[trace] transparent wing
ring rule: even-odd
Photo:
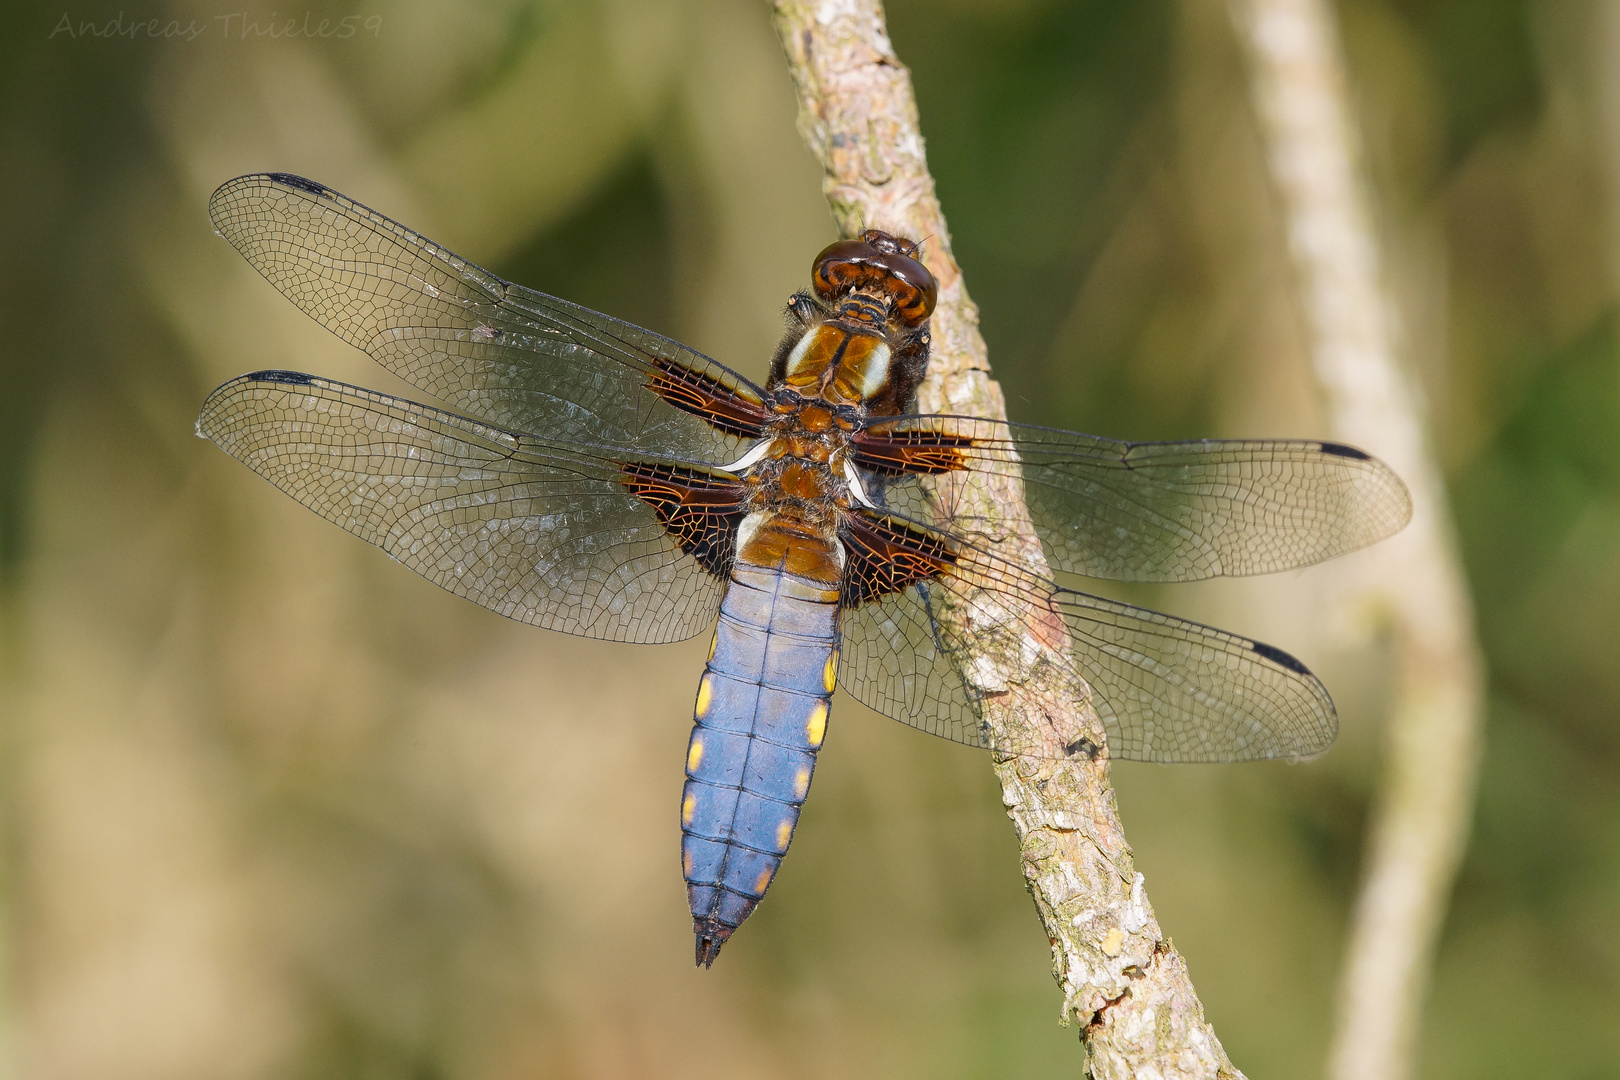
[[[1172,763],[1209,763],[1311,756],[1325,751],[1337,737],[1337,712],[1324,686],[1302,663],[1280,649],[1208,626],[1078,592],[1057,589],[1053,599],[1071,632],[1078,668],[1094,691],[1094,703],[1107,733],[1112,755],[1127,760]]]
[[[317,513],[371,543],[441,587],[518,621],[578,635],[627,642],[667,642],[691,637],[713,624],[723,583],[683,552],[650,506],[627,492],[616,462],[390,396],[293,372],[247,374],[221,386],[206,400],[196,431]]]
[[[982,725],[976,693],[963,678],[961,642],[944,629],[940,617],[949,584],[925,581],[841,612],[841,637],[838,682],[854,697],[875,711],[947,740],[987,748],[992,744]]]
[[[1336,711],[1324,687],[1298,660],[1274,647],[1203,625],[1059,587],[1021,568],[961,547],[956,564],[942,576],[845,611],[840,681],[856,699],[897,720],[955,741],[1019,753],[1046,753],[1035,744],[1000,744],[982,725],[977,685],[995,691],[995,671],[1024,667],[1027,644],[1015,623],[1007,636],[993,628],[1009,625],[1010,612],[1028,608],[1056,613],[1068,629],[1073,660],[1053,659],[1059,677],[1079,674],[1089,685],[1114,758],[1158,762],[1220,762],[1309,756],[1326,750],[1337,733]],[[971,645],[946,626],[975,626]]]
[[[1053,567],[1063,572],[1122,581],[1165,582],[1260,574],[1305,566],[1369,545],[1398,531],[1411,516],[1410,497],[1398,477],[1382,462],[1342,444],[1292,440],[1209,440],[1189,442],[1129,443],[1066,431],[954,416],[921,416],[873,425],[859,436],[861,466],[876,471],[887,505],[904,516],[973,527],[972,518],[954,516],[951,506],[936,508],[921,476],[897,474],[899,465],[921,461],[936,472],[966,469],[982,472],[1021,471],[1027,504]]]
[[[633,447],[643,456],[715,463],[734,460],[761,398],[757,388],[722,365],[674,341],[580,306],[505,282],[384,216],[315,182],[284,174],[242,176],[221,186],[210,199],[210,216],[215,229],[278,289],[311,317],[404,379],[453,407],[504,429],[544,434],[553,439]],[[685,409],[670,405],[671,392],[689,403]]]

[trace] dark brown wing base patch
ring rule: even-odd
[[[737,530],[745,514],[746,488],[735,480],[679,466],[633,462],[621,464],[622,484],[634,495],[649,505],[684,552],[692,556],[706,571],[717,577],[727,576],[734,558]]]
[[[889,432],[867,430],[859,433],[854,437],[855,463],[862,468],[884,476],[908,474],[934,475],[968,469],[968,459],[965,452],[975,446],[975,440],[967,436],[923,429],[907,429]]]
[[[941,539],[891,518],[858,513],[848,519],[843,537],[846,554],[842,602],[845,607],[853,607],[905,589],[920,581],[933,579],[951,568],[958,558]]]
[[[678,410],[698,417],[725,434],[748,438],[760,438],[766,418],[765,405],[748,391],[730,386],[719,380],[670,360],[654,358],[655,370],[650,374],[646,384],[649,389]]]

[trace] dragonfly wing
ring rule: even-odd
[[[839,682],[852,696],[877,712],[934,735],[967,745],[989,747],[991,743],[984,729],[974,691],[963,678],[963,656],[941,619],[942,586],[932,582],[920,582],[842,612]]]
[[[257,174],[230,180],[213,194],[209,212],[215,229],[302,311],[407,381],[463,412],[505,429],[546,434],[547,438],[637,447],[643,455],[718,463],[735,459],[742,441],[756,436],[762,415],[759,389],[715,361],[670,339],[565,301],[507,283],[413,231],[315,182],[284,174]]]
[[[1280,649],[1208,626],[1078,592],[1055,589],[1054,601],[1070,630],[1076,664],[1089,685],[1113,756],[1127,760],[1172,763],[1212,763],[1315,756],[1329,749],[1337,734],[1337,712],[1324,686],[1302,663]]]
[[[700,539],[734,534],[742,497],[731,478],[620,461],[593,452],[520,434],[390,396],[298,373],[270,371],[243,376],[221,386],[207,399],[196,425],[201,434],[321,516],[362,537],[437,585],[521,622],[584,636],[627,642],[667,642],[691,637],[712,625],[724,583],[716,567],[729,556],[705,550]],[[703,521],[684,520],[649,493],[661,476],[664,491],[704,490]]]
[[[872,425],[857,438],[859,465],[876,473],[889,507],[906,516],[951,522],[953,527],[972,531],[974,520],[938,504],[938,487],[924,483],[923,475],[959,471],[1020,474],[1033,520],[1055,570],[1086,576],[1124,581],[1165,582],[1268,573],[1310,565],[1371,544],[1398,531],[1411,516],[1411,502],[1404,485],[1384,463],[1343,444],[1295,440],[1209,440],[1186,442],[1129,443],[1066,431],[964,417],[923,416]]]
[[[946,738],[1014,753],[1046,753],[1031,743],[1008,744],[981,725],[981,687],[995,693],[997,672],[1024,670],[1028,644],[1015,613],[1030,610],[1056,615],[1068,629],[1071,659],[1058,650],[1044,650],[1059,679],[1080,676],[1089,685],[1114,758],[1160,762],[1218,762],[1311,756],[1328,748],[1337,733],[1336,711],[1325,689],[1301,662],[1274,647],[1200,624],[1067,589],[917,523],[872,514],[867,525],[932,567],[892,591],[847,589],[841,681],[853,696],[881,713]],[[847,542],[855,574],[861,572],[860,544]],[[969,641],[960,635],[963,625],[977,627]],[[1010,625],[1007,636],[982,630]]]

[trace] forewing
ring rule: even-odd
[[[668,642],[694,636],[714,621],[723,579],[704,569],[648,503],[630,494],[621,465],[609,458],[512,432],[398,398],[302,374],[270,371],[243,376],[222,385],[205,401],[196,430],[310,509],[380,548],[437,585],[517,621],[579,635],[626,642]]]
[[[571,303],[508,283],[384,216],[315,182],[281,173],[242,176],[219,187],[209,203],[213,227],[277,288],[311,317],[404,379],[455,408],[502,428],[563,440],[635,447],[642,457],[719,463],[735,459],[741,440],[755,437],[761,413],[758,389],[720,364],[672,340]]]
[[[1343,444],[1294,440],[1209,440],[1189,442],[1128,443],[1077,433],[963,417],[922,416],[871,425],[857,437],[857,463],[874,472],[889,507],[908,517],[946,521],[972,532],[975,522],[938,505],[923,476],[965,469],[989,473],[1021,472],[1026,501],[1053,568],[1064,572],[1122,581],[1165,582],[1268,573],[1313,564],[1376,542],[1398,531],[1411,516],[1410,496],[1397,476],[1382,462]]]
[[[1324,687],[1298,660],[1276,648],[1200,624],[1055,586],[1037,575],[951,540],[954,561],[935,577],[848,608],[843,617],[844,646],[839,680],[856,699],[897,720],[956,741],[1017,753],[1046,753],[1039,740],[1013,743],[991,736],[981,723],[980,691],[997,692],[1000,674],[1027,666],[1030,651],[1016,613],[1029,610],[1054,612],[1068,628],[1072,659],[1060,649],[1039,649],[1057,679],[1081,676],[1089,686],[1113,758],[1159,762],[1217,762],[1310,756],[1324,751],[1336,737],[1336,711]],[[968,641],[953,627],[976,627]],[[911,532],[927,531],[913,522]]]

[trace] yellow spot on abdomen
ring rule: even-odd
[[[711,676],[706,672],[700,682],[695,708],[695,716],[700,719],[705,716],[712,699],[712,693]]]
[[[693,820],[695,809],[695,795],[689,794],[683,799],[681,816],[683,825],[690,826]]]
[[[824,701],[818,701],[812,710],[806,724],[806,732],[808,744],[811,749],[819,748],[824,738],[828,716],[828,704]]]
[[[824,688],[830,694],[835,689],[839,658],[839,652],[835,651],[830,654],[824,669]]]
[[[772,868],[766,868],[761,871],[754,884],[754,891],[758,893],[763,893],[766,889],[772,877],[773,873]]]
[[[683,852],[683,871],[685,875],[689,877],[693,870],[693,855],[689,852]]]
[[[687,764],[687,768],[689,772],[696,770],[701,762],[704,748],[701,736],[695,734],[690,745]]]
[[[807,767],[802,767],[797,772],[794,778],[794,790],[796,798],[803,799],[807,793],[812,771]]]
[[[778,826],[776,837],[776,844],[779,849],[786,849],[790,841],[793,827],[793,823],[791,819],[784,819]]]

